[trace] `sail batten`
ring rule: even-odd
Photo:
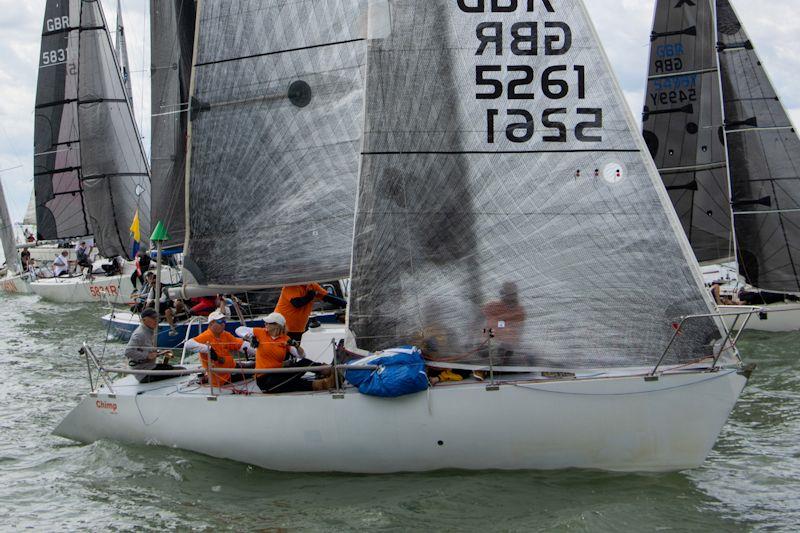
[[[333,0],[305,1],[207,0],[200,4],[192,99],[189,173],[187,183],[188,206],[187,267],[200,284],[214,286],[268,287],[348,276],[355,196],[362,130],[365,0]]]
[[[400,344],[417,344],[433,361],[471,366],[591,368],[646,364],[658,358],[672,333],[672,320],[680,315],[710,311],[693,259],[614,78],[581,1],[522,3],[492,12],[488,1],[480,15],[447,0],[390,2],[390,32],[368,42],[365,127],[355,227],[349,323],[360,348],[377,350]],[[680,361],[706,352],[719,331],[711,320],[701,321],[679,339],[681,346],[670,356]]]

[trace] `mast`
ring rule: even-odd
[[[0,178],[0,242],[2,245],[6,261],[6,266],[9,271],[15,273],[20,273],[20,268],[19,260],[16,248],[16,240],[14,236],[13,225],[6,200],[2,180]]]
[[[117,0],[116,36],[116,52],[121,71],[121,74],[126,93],[131,106],[133,108],[132,91],[130,73],[130,66],[124,30],[122,11],[121,0]]]

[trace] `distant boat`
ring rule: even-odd
[[[644,136],[698,260],[702,263],[706,282],[723,281],[723,294],[732,295],[745,287],[757,301],[755,305],[780,300],[766,308],[772,311],[798,308],[794,311],[769,313],[748,322],[748,328],[771,331],[800,330],[800,307],[795,305],[800,288],[800,140],[742,24],[729,0],[699,0],[695,2],[658,1],[656,5],[644,115]]]
[[[463,369],[467,378],[395,399],[371,397],[349,386],[328,392],[263,395],[252,381],[219,389],[201,383],[194,364],[179,377],[143,385],[130,376],[111,382],[108,375],[136,370],[104,368],[103,380],[56,428],[57,434],[88,443],[100,439],[176,447],[283,471],[395,472],[446,469],[529,469],[584,468],[624,471],[669,471],[694,467],[704,462],[750,375],[715,318],[696,263],[581,0],[509,2],[422,0],[263,3],[259,0],[204,0],[198,4],[187,176],[187,280],[196,287],[267,287],[351,275],[348,326],[321,326],[304,334],[303,347],[325,363],[341,351],[379,353],[412,343],[426,355],[428,369]],[[102,367],[86,348],[87,362]]]
[[[37,233],[39,240],[66,240],[91,236],[102,257],[132,259],[134,244],[130,228],[138,212],[142,246],[149,235],[150,187],[149,168],[100,2],[47,0],[43,25],[36,105],[34,161],[34,181],[36,200]],[[39,280],[31,283],[32,290],[44,298],[65,302],[89,302],[103,300],[108,294],[128,296],[132,290],[128,272],[121,276]]]

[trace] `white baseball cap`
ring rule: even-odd
[[[227,319],[227,316],[223,313],[218,310],[209,314],[207,322],[209,324],[215,321],[223,319]]]
[[[284,317],[282,314],[275,312],[268,314],[264,319],[265,324],[278,324],[282,327],[286,327],[286,322]]]

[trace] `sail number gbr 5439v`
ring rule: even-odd
[[[531,64],[534,57],[568,57],[573,44],[573,30],[567,22],[555,20],[543,21],[518,21],[508,24],[498,21],[479,21],[476,25],[476,57],[502,57],[506,49],[520,61],[515,64],[479,64],[475,68],[476,98],[480,101],[503,100],[508,102],[507,107],[491,106],[486,111],[487,144],[495,144],[500,134],[513,143],[543,142],[566,143],[572,140],[587,143],[602,142],[602,137],[596,129],[603,127],[603,112],[601,108],[576,106],[568,107],[565,102],[579,102],[586,98],[586,66],[578,64],[552,64],[540,69]],[[457,7],[465,13],[513,13],[519,11],[534,13],[538,10],[555,13],[553,0],[457,0]],[[530,102],[541,98],[553,101],[553,106],[537,111],[542,106],[536,105],[534,114]]]

